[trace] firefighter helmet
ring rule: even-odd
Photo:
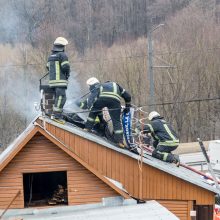
[[[55,41],[54,40],[54,45],[59,45],[66,46],[68,43],[67,39],[66,39],[63,37],[57,37]]]
[[[161,115],[157,112],[156,111],[152,111],[151,113],[150,111],[148,118],[150,121],[154,118],[159,116]]]
[[[88,79],[86,83],[87,83],[88,86],[91,86],[97,83],[99,83],[99,80],[97,78],[93,77],[92,77]]]

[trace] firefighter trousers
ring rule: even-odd
[[[64,104],[65,104],[66,100],[66,87],[55,87],[54,89],[55,99],[55,103],[53,107],[53,113],[62,113]]]
[[[89,114],[85,127],[88,129],[92,129],[94,125],[95,121],[95,119],[98,115],[102,113],[102,109],[105,107],[107,107],[109,109],[109,113],[112,121],[114,133],[114,141],[118,143],[122,143],[123,141],[123,133],[120,116],[121,114],[121,105],[119,101],[113,98],[109,98],[101,97],[103,98],[98,98],[98,99],[94,104]]]
[[[152,152],[152,156],[158,159],[168,162],[173,163],[175,159],[175,155],[171,153],[171,152],[175,150],[178,146],[168,146],[158,145],[154,151]]]

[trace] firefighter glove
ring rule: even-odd
[[[66,73],[66,77],[67,81],[70,75],[70,73]]]
[[[130,110],[131,104],[130,103],[126,103],[124,111],[124,113],[128,113]]]

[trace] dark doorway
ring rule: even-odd
[[[194,207],[196,211],[196,220],[212,220],[213,218],[213,205],[195,205]]]
[[[61,171],[57,172],[53,172],[35,173],[27,173],[23,174],[24,199],[25,207],[39,206],[52,205],[62,205],[62,204],[66,205],[68,204],[67,187],[67,172],[65,171]]]

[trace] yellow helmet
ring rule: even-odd
[[[66,39],[63,37],[57,37],[55,41],[54,40],[54,45],[60,45],[64,46],[68,45],[68,43],[67,39]]]

